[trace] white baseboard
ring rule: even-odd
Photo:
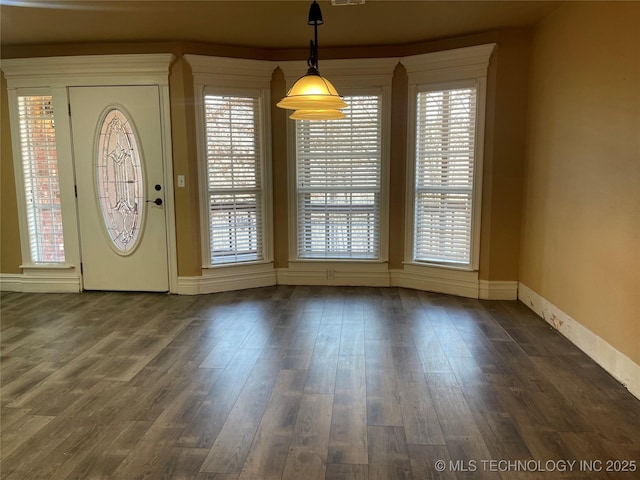
[[[290,285],[314,285],[400,287],[468,297],[495,300],[517,300],[517,281],[501,281],[497,282],[478,280],[478,272],[456,270],[428,266],[407,264],[404,269],[387,269],[387,263],[343,262],[289,262],[289,268],[276,269],[277,284]]]
[[[640,399],[640,366],[624,354],[616,349],[603,339],[585,327],[547,300],[520,282],[518,290],[518,299],[557,330],[625,386],[633,395]]]
[[[479,280],[479,298],[486,300],[518,300],[518,281],[495,281]]]
[[[30,274],[32,273],[14,274],[8,274],[4,273],[0,274],[0,291],[6,291],[36,293],[77,293],[81,291],[80,279],[77,275],[61,274],[52,272],[48,273]]]
[[[428,266],[406,264],[403,270],[396,270],[392,271],[391,276],[392,286],[395,286],[455,295],[472,298],[478,298],[479,293],[478,272],[472,271],[455,270]]]
[[[476,298],[490,300],[517,300],[518,282],[514,281],[490,281],[478,279],[478,272],[447,269],[428,266],[407,264],[403,270],[390,270],[391,285],[396,286],[421,290],[449,294],[471,298]]]
[[[0,276],[0,291],[13,292],[23,292],[22,279],[22,274],[12,274],[2,273]]]
[[[481,299],[500,300],[513,300],[517,298],[517,282],[500,281],[496,282],[478,280],[478,273],[474,272],[407,264],[404,269],[389,270],[386,262],[289,262],[289,268],[274,269],[272,262],[218,267],[203,270],[201,276],[178,277],[176,290],[170,293],[194,295],[277,285],[305,285],[362,286],[385,287],[394,286]],[[33,292],[81,292],[80,279],[77,275],[54,274],[40,269],[37,274],[27,272],[23,274],[0,274],[0,289],[4,291]]]
[[[291,285],[316,285],[339,286],[369,286],[386,287],[390,286],[389,271],[385,262],[368,263],[362,262],[338,262],[334,261],[320,262],[289,262],[289,268],[277,270],[277,278],[278,284]]]
[[[229,266],[205,269],[202,276],[184,277],[178,277],[176,291],[171,293],[187,295],[193,295],[213,293],[228,291],[271,286],[276,284],[276,274],[272,263],[264,263],[260,264],[250,264],[238,266]]]

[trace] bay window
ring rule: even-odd
[[[298,121],[295,126],[296,156],[297,230],[298,259],[380,259],[382,140],[382,93],[365,95],[350,95],[345,97],[348,107],[343,110],[347,118],[339,120],[323,121]]]

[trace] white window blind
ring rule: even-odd
[[[418,261],[467,265],[471,264],[471,244],[476,122],[476,88],[458,88],[419,92],[417,96],[417,107],[415,201],[414,258]]]
[[[382,95],[360,95],[345,97],[348,107],[343,111],[347,117],[341,120],[321,121],[297,121],[296,126],[298,253],[299,258],[376,259],[380,257],[380,220]]]
[[[27,212],[28,231],[31,254],[31,260],[35,263],[61,263],[65,261],[60,194],[52,96],[18,96],[18,112],[20,124],[20,138]]]
[[[259,260],[263,258],[262,225],[261,150],[259,116],[260,102],[258,97],[205,95],[204,103],[205,107],[206,151],[208,188],[210,264],[217,264]]]

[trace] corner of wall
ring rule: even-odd
[[[0,75],[0,144],[1,148],[0,153],[0,238],[0,272],[10,274],[21,274],[21,251],[15,181],[13,162],[13,156],[9,116],[7,88],[7,83],[4,75]]]
[[[533,311],[585,353],[620,382],[635,396],[640,399],[640,366],[628,357],[564,312],[549,301],[525,285],[520,283],[518,287],[518,300]]]

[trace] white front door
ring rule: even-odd
[[[83,288],[87,290],[167,291],[169,287],[162,135],[159,89],[155,86],[115,86],[111,87],[74,87],[69,89],[81,248]]]

